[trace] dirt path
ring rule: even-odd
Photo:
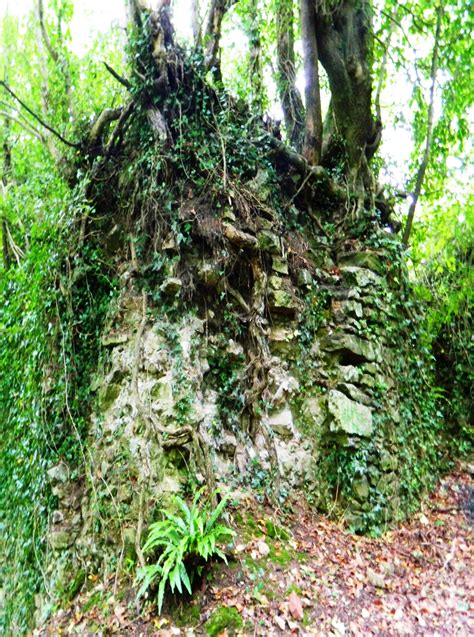
[[[237,542],[235,559],[228,565],[215,568],[205,587],[192,601],[176,606],[172,616],[155,617],[152,609],[142,619],[134,618],[134,606],[128,607],[126,600],[111,596],[110,588],[102,585],[100,602],[86,608],[92,592],[81,594],[69,610],[54,618],[46,629],[35,635],[155,635],[163,637],[208,634],[235,635],[364,636],[418,635],[451,637],[474,635],[474,598],[473,555],[470,543],[473,535],[473,483],[467,472],[455,472],[444,478],[437,490],[414,518],[378,540],[354,536],[324,518],[315,518],[303,510],[295,513],[285,526],[289,534],[271,522],[268,516],[251,507],[243,520],[244,531]]]

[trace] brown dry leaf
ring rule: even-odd
[[[283,631],[286,629],[286,621],[284,617],[279,615],[274,616],[274,620],[278,627]]]
[[[127,612],[126,608],[120,604],[115,607],[114,612],[115,617],[117,618],[121,626],[125,623],[125,619]]]
[[[377,573],[371,569],[368,569],[367,574],[368,581],[374,586],[377,588],[385,588],[386,584],[384,576],[379,573]]]
[[[299,621],[303,619],[304,614],[302,605],[301,601],[299,597],[295,592],[291,592],[289,597],[288,604],[288,609],[290,613],[293,618]]]

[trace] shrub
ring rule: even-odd
[[[173,591],[183,592],[183,586],[191,595],[193,577],[201,574],[204,564],[216,555],[227,563],[226,556],[218,544],[230,539],[235,535],[234,531],[223,524],[219,524],[219,520],[229,499],[225,497],[215,508],[213,504],[213,494],[202,502],[203,488],[197,492],[190,508],[180,496],[175,496],[175,503],[179,511],[176,515],[165,509],[160,510],[164,519],[150,525],[148,536],[143,548],[145,554],[154,552],[158,549],[160,553],[157,561],[139,570],[137,580],[143,582],[138,593],[139,597],[152,586],[159,582],[157,597],[158,612],[161,613],[166,585],[168,582],[172,593]]]

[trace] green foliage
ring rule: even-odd
[[[226,561],[226,556],[217,543],[229,540],[235,535],[234,531],[219,522],[229,499],[223,498],[215,508],[212,502],[218,492],[213,493],[207,500],[202,501],[203,489],[197,492],[190,508],[180,496],[175,496],[176,514],[172,513],[167,509],[160,510],[164,519],[150,525],[148,536],[143,548],[144,553],[159,551],[159,559],[154,563],[146,566],[138,572],[138,579],[142,584],[137,596],[140,596],[157,582],[159,582],[157,596],[158,612],[161,612],[166,587],[168,583],[172,593],[176,590],[182,595],[183,587],[192,594],[192,582],[195,576],[201,573],[203,565],[215,556]]]
[[[46,471],[61,459],[75,466],[80,465],[90,396],[89,381],[97,362],[101,329],[114,286],[105,266],[103,252],[92,242],[86,244],[80,254],[76,251],[79,228],[77,217],[81,217],[84,201],[81,191],[69,194],[62,180],[44,163],[34,178],[8,191],[2,202],[3,209],[21,210],[25,226],[15,226],[26,250],[24,258],[8,270],[0,269],[0,331],[2,335],[0,354],[0,479],[2,486],[0,493],[0,573],[6,595],[0,619],[0,632],[22,634],[31,622],[34,606],[34,596],[46,585],[40,566],[48,549],[45,538],[48,516],[56,504],[50,492]]]

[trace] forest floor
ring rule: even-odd
[[[474,558],[471,545],[474,519],[474,490],[472,477],[464,466],[444,477],[420,511],[409,520],[377,539],[351,535],[338,525],[298,505],[289,516],[279,517],[250,501],[239,523],[242,530],[236,542],[235,556],[227,565],[216,565],[191,600],[175,603],[170,612],[158,617],[152,604],[138,615],[133,593],[125,590],[114,595],[114,578],[102,583],[90,576],[88,590],[79,594],[68,608],[58,611],[44,628],[34,632],[34,636],[71,635],[175,636],[212,635],[262,635],[335,636],[374,636],[417,635],[454,637],[474,635]]]

